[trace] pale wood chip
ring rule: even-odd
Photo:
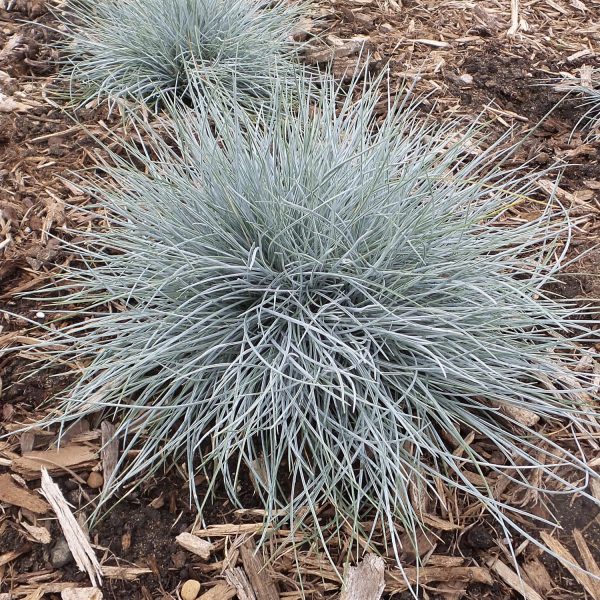
[[[574,530],[572,534],[586,569],[591,575],[595,576],[595,578],[591,577],[589,578],[592,585],[593,593],[594,600],[600,600],[600,569],[580,530]]]
[[[239,600],[258,600],[243,569],[238,567],[237,567],[224,571],[224,575],[228,583],[235,588]]]
[[[572,575],[585,589],[590,594],[594,600],[600,600],[600,582],[593,578],[582,569],[577,561],[570,551],[560,542],[546,532],[541,532],[541,537],[544,542],[560,559],[563,565]],[[573,536],[587,568],[593,574],[598,575],[598,568],[580,532],[574,532]]]
[[[451,523],[433,515],[425,514],[420,515],[423,522],[428,525],[435,529],[438,529],[444,531],[451,531],[463,529],[461,525]]]
[[[508,37],[514,36],[519,31],[520,25],[520,9],[519,0],[511,0],[511,25],[507,33]]]
[[[426,584],[434,582],[457,581],[472,583],[479,583],[492,586],[493,580],[488,569],[481,567],[422,567],[418,569],[414,567],[409,568],[404,568],[402,572],[397,569],[386,571],[385,576],[386,586],[384,590],[390,593],[400,593],[409,589],[409,585]]]
[[[23,35],[15,33],[8,40],[0,52],[0,62],[2,62],[9,57],[12,52],[20,45],[23,40]]]
[[[75,518],[59,487],[52,480],[46,469],[42,467],[42,492],[52,507],[58,519],[62,531],[77,565],[81,571],[87,572],[93,587],[102,582],[102,571],[99,563],[85,533]]]
[[[488,566],[510,587],[518,593],[522,595],[525,600],[543,600],[545,599],[541,596],[516,573],[504,563],[498,559],[493,559],[488,562]]]
[[[13,98],[4,94],[0,92],[0,112],[10,113],[11,112],[25,112],[31,109],[30,105],[14,100]]]
[[[540,420],[540,416],[532,411],[525,408],[509,404],[500,404],[500,411],[502,412],[510,418],[516,421],[520,424],[527,427],[534,427]]]
[[[263,562],[256,552],[256,545],[252,539],[247,539],[240,547],[240,554],[244,569],[259,600],[279,600],[279,593]]]
[[[104,565],[101,568],[103,576],[111,580],[118,580],[135,581],[141,576],[151,574],[152,570],[148,568],[133,567],[108,566]]]
[[[443,41],[431,39],[419,38],[417,39],[411,39],[406,41],[408,42],[430,46],[440,48],[446,48],[450,47],[450,43]]]
[[[237,536],[243,534],[252,534],[259,533],[266,529],[264,523],[249,523],[247,524],[216,524],[204,529],[194,529],[192,533],[197,536],[202,537],[216,537]],[[280,530],[281,534],[289,533],[289,531]]]
[[[580,0],[570,0],[570,4],[575,8],[580,11],[585,12],[587,11],[587,8],[585,4]]]
[[[25,596],[26,600],[32,598],[38,597],[37,594],[41,594],[40,599],[46,594],[60,594],[63,590],[76,587],[78,583],[68,582],[52,582],[50,583],[40,583],[24,585],[19,587],[14,590],[15,595],[19,597]]]
[[[45,527],[34,526],[24,522],[22,522],[21,525],[28,533],[34,541],[46,545],[51,543],[52,539],[51,535],[48,529]]]
[[[591,89],[594,87],[593,77],[594,71],[593,67],[590,65],[582,65],[579,70],[581,85],[586,88]]]
[[[26,488],[17,485],[10,475],[8,473],[0,475],[0,502],[5,502],[12,505],[24,508],[36,514],[43,514],[49,511],[50,507],[43,499],[36,494]]]
[[[32,431],[26,431],[21,434],[20,439],[20,449],[22,455],[29,452],[33,450],[35,439],[35,433]]]
[[[94,587],[95,588],[67,588],[61,592],[61,596],[62,600],[103,600],[103,594],[99,589]]]
[[[367,554],[361,563],[356,566],[349,569],[343,585],[343,590],[339,600],[379,600],[384,592],[385,586],[385,565],[383,559],[373,554]]]
[[[177,536],[176,539],[177,543],[185,549],[200,557],[204,560],[208,559],[214,550],[214,545],[211,543],[191,533],[184,532]]]
[[[348,40],[327,49],[310,53],[305,56],[305,61],[312,63],[319,63],[328,62],[332,60],[346,57],[354,55],[364,51],[371,41],[367,36],[358,36],[349,40]]]

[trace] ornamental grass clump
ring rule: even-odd
[[[83,239],[72,247],[83,259],[71,264],[53,289],[58,317],[50,331],[43,358],[81,366],[81,377],[61,399],[61,414],[52,420],[64,424],[97,411],[117,421],[124,452],[103,499],[117,489],[128,489],[167,464],[186,464],[194,497],[194,473],[207,474],[211,490],[218,484],[239,505],[239,481],[249,471],[272,524],[301,525],[304,518],[332,530],[381,536],[397,550],[402,530],[414,537],[424,524],[423,506],[433,513],[448,489],[471,495],[485,506],[508,536],[512,528],[531,538],[521,525],[527,509],[502,503],[493,482],[513,482],[535,491],[543,480],[554,494],[584,490],[591,471],[575,432],[596,427],[582,400],[593,376],[573,368],[584,355],[589,329],[578,310],[551,297],[544,289],[561,267],[569,224],[555,198],[546,199],[530,219],[509,219],[510,209],[528,199],[536,177],[508,166],[505,139],[483,151],[478,144],[481,125],[438,124],[423,118],[409,97],[389,105],[386,117],[373,117],[383,99],[371,91],[354,101],[327,82],[320,90],[299,91],[300,102],[286,102],[281,95],[263,119],[207,107],[173,115],[169,136],[146,129],[155,159],[131,145],[129,158],[106,168],[110,178],[86,184],[101,211],[89,210],[110,227],[78,234]],[[571,452],[545,433],[558,424],[573,443]],[[326,506],[332,519],[324,524],[318,512]],[[127,165],[132,158],[144,165],[143,172]],[[200,506],[209,496],[195,497]]]
[[[83,104],[95,99],[114,101],[119,99],[140,100],[152,106],[165,94],[189,100],[189,87],[192,80],[204,94],[250,106],[263,102],[270,97],[274,78],[292,83],[299,73],[293,58],[296,50],[291,40],[292,32],[300,13],[299,5],[293,7],[283,0],[270,1],[260,0],[102,0],[92,3],[87,0],[71,0],[59,15],[63,24],[64,41],[60,46],[62,53],[62,75],[73,97]]]

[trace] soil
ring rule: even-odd
[[[571,258],[583,257],[567,267],[557,291],[569,298],[600,298],[600,230],[597,217],[600,206],[600,144],[585,139],[585,132],[578,127],[585,111],[578,101],[554,90],[549,80],[566,70],[574,74],[582,65],[600,66],[595,53],[570,60],[572,53],[517,38],[512,42],[502,34],[507,8],[490,12],[495,18],[486,20],[470,2],[463,33],[477,41],[446,47],[426,44],[398,45],[398,39],[433,39],[433,32],[447,32],[451,42],[458,26],[445,11],[425,10],[432,2],[403,1],[401,13],[387,12],[389,3],[337,1],[326,4],[317,33],[345,41],[358,35],[369,36],[369,48],[382,64],[390,58],[395,79],[420,74],[419,89],[437,91],[427,109],[442,118],[448,115],[469,119],[483,111],[498,135],[512,127],[512,140],[529,135],[517,160],[530,160],[533,168],[544,168],[558,159],[568,164],[559,183],[564,198],[580,221],[574,231]],[[43,26],[53,22],[44,0],[0,1],[0,50],[20,35],[16,48],[0,61],[0,91],[27,105],[22,111],[0,112],[0,242],[9,234],[12,241],[0,253],[0,346],[20,343],[18,336],[38,337],[36,322],[43,322],[44,303],[22,299],[17,294],[41,288],[58,266],[75,259],[65,247],[69,229],[85,228],[89,223],[76,208],[87,200],[65,179],[72,170],[90,167],[100,149],[89,134],[116,127],[117,122],[101,108],[81,109],[76,121],[44,92],[55,76],[53,33]],[[174,542],[176,536],[194,526],[196,512],[190,506],[186,479],[175,469],[152,478],[118,504],[89,531],[94,546],[111,564],[134,565],[151,570],[134,581],[107,580],[103,588],[104,598],[118,600],[173,598],[179,583],[191,578],[210,586],[218,579],[219,567],[194,559]],[[87,583],[73,561],[57,568],[51,561],[51,546],[26,541],[20,522],[31,514],[6,505],[0,520],[0,596],[31,581]],[[70,372],[31,373],[31,358],[22,352],[0,355],[0,403],[3,426],[8,427],[36,414],[73,379]],[[502,535],[488,522],[476,522],[463,532],[443,535],[435,554],[470,559],[470,564],[485,565],[491,556],[503,555]],[[594,555],[600,562],[600,531],[596,506],[581,500],[555,502],[556,512],[564,531],[557,537],[573,550],[572,530],[582,530]],[[507,600],[521,596],[497,575],[491,585],[471,584],[465,590],[431,587],[421,593],[429,599],[480,598]],[[97,492],[86,485],[89,470],[69,475],[54,477],[72,505],[86,514]],[[553,558],[542,559],[553,579],[546,597],[552,599],[581,597],[583,588]],[[219,490],[202,515],[206,526],[252,520],[236,512]],[[312,598],[337,597],[317,576],[308,595]],[[242,492],[246,509],[258,508],[251,483],[246,479]],[[282,588],[293,591],[288,569],[275,567]],[[2,563],[3,554],[23,548],[26,543],[30,548],[7,566]],[[54,544],[62,535],[55,521],[37,519],[48,527]],[[357,56],[336,58],[336,67],[341,73]],[[600,22],[600,8],[589,8],[588,23]],[[17,452],[19,439],[0,449]],[[526,557],[537,558],[537,552],[528,547]],[[46,598],[60,598],[59,592],[49,592]],[[393,598],[410,597],[404,592]],[[567,31],[560,24],[555,31]]]

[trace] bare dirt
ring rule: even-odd
[[[583,14],[566,1],[555,2],[562,10],[542,14],[534,2],[523,14],[534,31],[507,38],[511,2],[379,2],[339,0],[322,4],[321,19],[311,26],[322,38],[307,55],[307,62],[317,62],[324,51],[335,54],[340,45],[359,36],[367,36],[366,45],[382,65],[390,58],[394,78],[418,82],[417,89],[433,93],[434,115],[471,118],[483,111],[498,134],[513,128],[513,140],[531,132],[519,160],[532,160],[532,168],[548,166],[558,159],[570,163],[560,182],[562,198],[577,218],[572,255],[589,254],[569,267],[559,290],[566,297],[600,298],[600,254],[594,247],[600,240],[600,145],[584,140],[585,132],[574,131],[585,111],[577,102],[552,89],[547,80],[565,71],[575,75],[583,65],[598,66],[600,5],[589,1]],[[86,129],[97,132],[114,124],[101,109],[80,110],[77,123],[42,92],[55,74],[52,34],[41,25],[53,22],[44,0],[0,1],[0,51],[16,40],[15,48],[0,60],[0,91],[24,104],[20,111],[0,112],[0,243],[9,236],[11,241],[0,252],[0,306],[0,347],[20,344],[40,334],[32,324],[43,319],[43,303],[20,299],[17,293],[40,288],[57,267],[75,258],[64,249],[65,228],[86,228],[87,222],[73,207],[85,202],[64,179],[71,170],[92,166],[97,147]],[[107,564],[148,569],[133,581],[106,579],[103,589],[105,599],[123,600],[176,598],[175,591],[185,579],[197,579],[208,589],[220,580],[223,568],[236,564],[235,536],[216,538],[215,559],[205,563],[176,545],[175,536],[193,527],[197,513],[190,507],[187,484],[181,473],[174,469],[146,481],[90,530],[91,540]],[[4,503],[0,515],[0,596],[3,600],[29,585],[47,595],[30,597],[59,599],[61,582],[87,583],[71,559],[60,565],[52,551],[62,535],[55,521]],[[7,429],[35,414],[73,378],[71,372],[29,376],[31,359],[23,352],[0,355],[0,422]],[[463,530],[439,533],[441,539],[435,541],[432,564],[486,566],[491,557],[499,556],[508,562],[502,533],[475,515]],[[426,587],[421,596],[431,599],[485,598],[507,600],[521,596],[495,571],[487,584],[449,578]],[[564,530],[557,538],[573,550],[572,530],[582,531],[595,558],[600,562],[600,539],[597,508],[579,499],[554,505]],[[553,600],[583,597],[582,587],[555,561],[528,547],[523,551],[522,562],[539,564],[549,578],[539,596]],[[54,476],[72,505],[86,515],[97,492],[86,484],[90,469]],[[239,515],[219,491],[204,513],[204,525],[253,523],[252,512]],[[339,583],[314,567],[306,596],[314,599],[339,596]],[[270,572],[282,591],[295,591],[292,560],[285,556],[274,563]],[[7,443],[0,442],[0,473],[11,472],[10,461],[20,454],[22,439],[16,438]],[[48,527],[53,542],[44,545],[27,539],[23,521]],[[356,53],[341,53],[334,63],[339,73],[357,61]],[[245,481],[246,510],[258,507],[249,481]],[[35,443],[47,448],[47,438],[41,437]],[[386,597],[409,598],[407,591]],[[556,43],[546,40],[550,26]],[[30,481],[29,489],[37,488],[40,482]],[[11,560],[10,552],[24,552]]]

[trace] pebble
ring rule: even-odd
[[[101,488],[104,482],[103,475],[98,472],[92,471],[89,476],[87,480],[87,485],[93,489],[97,489]]]
[[[71,562],[73,558],[70,550],[66,540],[64,537],[60,537],[57,541],[54,546],[50,552],[50,561],[53,567],[58,568],[64,567],[66,565]]]
[[[199,582],[193,579],[188,579],[183,585],[180,591],[180,593],[182,600],[196,600],[197,597],[200,591],[201,586]]]

